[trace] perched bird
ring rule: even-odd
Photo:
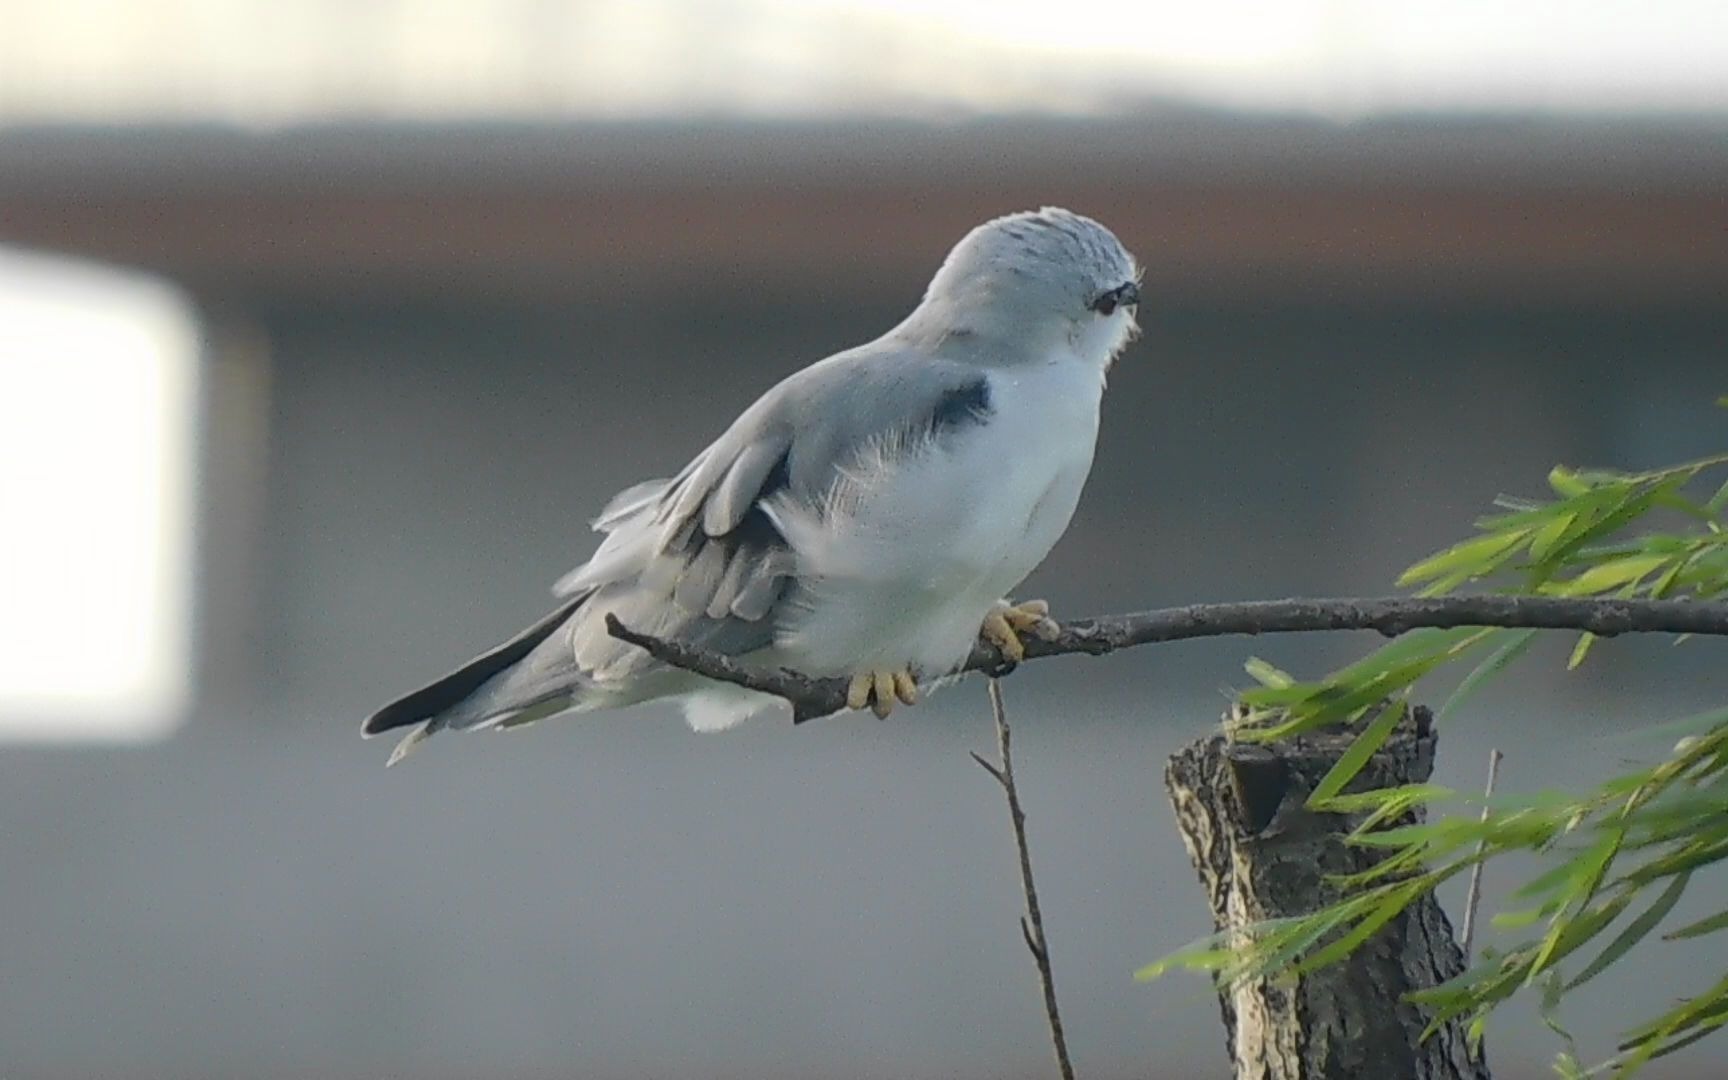
[[[1003,599],[1045,558],[1069,523],[1093,459],[1106,371],[1135,332],[1139,270],[1108,228],[1067,210],[1047,208],[998,218],[974,229],[952,249],[912,314],[880,338],[799,370],[768,391],[674,477],[637,484],[616,495],[592,524],[606,536],[593,557],[555,584],[559,606],[537,623],[444,677],[382,708],[363,724],[366,736],[412,726],[391,762],[437,730],[513,727],[566,710],[586,711],[677,698],[695,730],[724,730],[778,699],[668,666],[607,632],[607,612],[635,631],[726,655],[742,663],[849,679],[848,705],[887,715],[896,702],[915,703],[920,686],[958,671],[981,634],[1014,658],[1024,649],[1019,634],[1053,630],[1041,601],[1016,606]]]

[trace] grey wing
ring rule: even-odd
[[[379,710],[364,724],[367,734],[413,726],[393,761],[435,730],[519,725],[558,711],[628,704],[693,689],[692,677],[657,664],[647,653],[609,636],[604,621],[609,612],[637,631],[739,656],[770,646],[783,619],[800,602],[799,559],[776,520],[820,521],[849,465],[866,451],[876,460],[921,452],[936,441],[979,424],[990,414],[989,384],[979,370],[881,342],[838,355],[795,374],[768,392],[675,477],[634,486],[614,497],[594,523],[606,537],[594,557],[558,582],[559,608],[532,627],[445,677]]]
[[[879,342],[829,359],[795,374],[769,391],[675,477],[636,485],[614,497],[593,524],[607,536],[591,560],[560,580],[554,590],[561,597],[591,594],[572,630],[577,665],[602,682],[640,673],[650,662],[644,653],[607,635],[603,616],[609,610],[634,629],[736,656],[771,645],[777,627],[796,592],[799,558],[776,523],[775,508],[791,505],[818,513],[847,466],[866,446],[915,453],[932,439],[982,421],[990,412],[988,383],[979,370]]]

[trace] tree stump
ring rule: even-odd
[[[1294,980],[1261,980],[1220,995],[1228,1049],[1238,1080],[1489,1080],[1487,1063],[1468,1049],[1462,1024],[1450,1023],[1424,1041],[1418,1041],[1430,1018],[1403,997],[1408,992],[1438,984],[1464,971],[1465,959],[1438,900],[1426,895],[1345,960]],[[1312,813],[1303,806],[1310,792],[1350,744],[1350,731],[1308,734],[1273,744],[1234,744],[1223,733],[1192,743],[1170,759],[1165,778],[1183,839],[1207,893],[1216,928],[1237,929],[1260,921],[1308,914],[1340,898],[1327,877],[1364,871],[1378,858],[1374,850],[1347,846],[1341,838],[1360,820],[1348,815]],[[1427,781],[1434,763],[1435,735],[1427,708],[1415,707],[1347,790],[1356,791]]]

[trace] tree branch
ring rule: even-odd
[[[1476,849],[1476,861],[1471,869],[1461,927],[1460,946],[1467,966],[1471,955],[1477,914],[1481,899],[1481,889],[1488,838],[1485,834],[1478,843]],[[1487,822],[1491,814],[1489,802],[1494,796],[1499,768],[1504,755],[1498,748],[1491,750],[1484,794],[1484,804],[1480,819],[1483,823]]]
[[[1304,599],[1198,604],[1068,622],[1051,641],[1029,636],[1025,643],[1026,660],[1070,654],[1102,655],[1138,645],[1216,636],[1369,629],[1391,637],[1421,628],[1486,627],[1587,631],[1603,637],[1632,633],[1728,635],[1728,601],[1643,600],[1477,595],[1473,596]],[[800,723],[845,709],[846,679],[814,679],[786,669],[759,670],[745,667],[724,656],[635,632],[608,612],[605,622],[611,635],[638,646],[665,663],[711,678],[785,698],[793,705],[794,721]],[[989,645],[977,645],[961,671],[1003,675],[1015,667]]]
[[[972,758],[1000,784],[1005,793],[1018,856],[1026,913],[1019,921],[1021,936],[1036,965],[1046,1013],[1046,1019],[1059,1075],[1064,1080],[1075,1080],[1059,1010],[1051,964],[1038,895],[1034,881],[1025,826],[1026,820],[1016,785],[1011,745],[1011,733],[998,679],[992,677],[987,686],[996,729],[1000,764],[994,766],[974,751]]]

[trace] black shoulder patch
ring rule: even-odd
[[[763,504],[790,486],[790,450],[782,454],[769,471],[750,506],[733,530],[725,535],[724,540],[734,545],[751,545],[761,547],[785,544],[784,537],[763,509]]]
[[[765,477],[754,500],[757,504],[770,498],[790,486],[790,447],[779,457]]]
[[[974,380],[944,393],[937,403],[930,418],[931,436],[937,437],[950,432],[981,424],[986,421],[993,411],[988,380],[982,376]]]

